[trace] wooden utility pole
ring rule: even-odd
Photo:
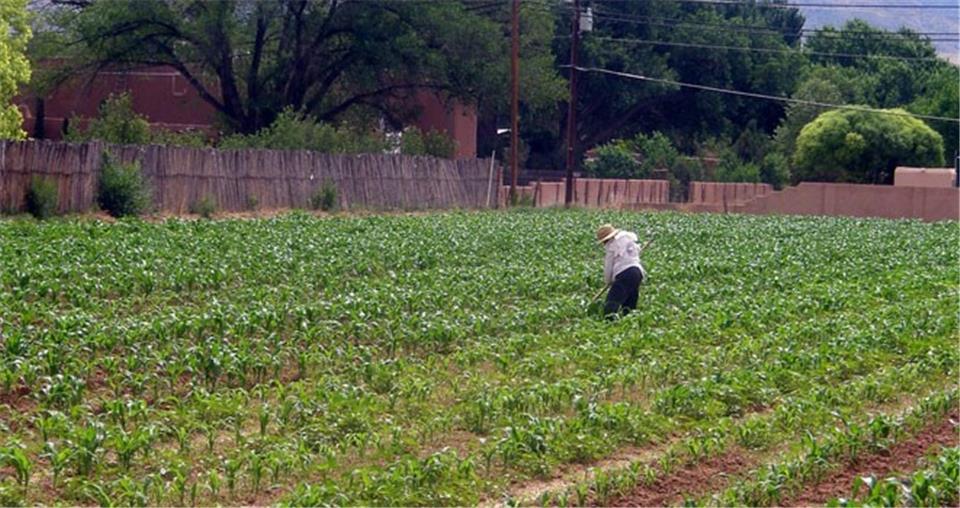
[[[578,50],[580,30],[580,0],[574,0],[571,41],[570,60],[570,94],[567,121],[567,150],[566,165],[565,206],[569,207],[573,201],[573,174],[576,163],[576,142],[577,130],[576,115],[577,93],[577,78]]]
[[[512,34],[511,63],[512,96],[511,113],[511,142],[510,153],[511,175],[510,196],[511,202],[515,202],[519,167],[518,155],[519,135],[519,44],[519,6],[520,0],[512,0]]]

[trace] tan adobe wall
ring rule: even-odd
[[[895,169],[894,178],[894,186],[899,187],[930,187],[947,188],[955,186],[956,178],[956,171],[952,168],[925,168],[899,167]]]

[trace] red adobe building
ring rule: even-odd
[[[24,119],[24,129],[29,137],[61,140],[71,118],[91,118],[97,115],[100,104],[111,94],[130,93],[135,111],[143,115],[155,126],[175,131],[200,130],[213,134],[216,115],[213,107],[203,100],[178,71],[163,66],[129,71],[111,71],[101,72],[91,80],[81,80],[63,85],[45,98],[26,95],[16,100]],[[434,92],[422,91],[415,96],[420,115],[413,125],[424,130],[443,131],[457,142],[456,158],[472,158],[476,156],[477,115],[474,108],[454,101],[449,104]]]

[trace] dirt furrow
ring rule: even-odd
[[[917,469],[919,461],[929,453],[935,453],[943,447],[960,446],[960,437],[956,423],[960,417],[959,413],[953,413],[928,426],[916,435],[906,438],[886,450],[862,455],[853,462],[847,462],[815,484],[807,486],[801,493],[783,502],[783,506],[800,506],[821,505],[833,498],[846,497],[852,493],[853,484],[856,478],[872,475],[881,478],[897,473],[908,473]]]
[[[746,470],[756,463],[756,457],[739,448],[734,447],[719,454],[694,463],[687,463],[666,475],[658,478],[652,483],[648,485],[641,483],[628,495],[615,499],[609,503],[610,506],[629,507],[665,506],[682,503],[684,496],[695,498],[725,486],[729,477]]]

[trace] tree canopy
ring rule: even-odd
[[[29,81],[31,74],[30,63],[26,55],[27,45],[32,35],[26,8],[26,0],[0,0],[0,33],[5,34],[0,40],[0,139],[5,138],[19,139],[25,136],[22,126],[22,117],[18,109],[12,102],[19,90],[20,85]]]
[[[761,9],[747,5],[721,7],[671,2],[625,2],[600,0],[593,2],[595,17],[593,31],[584,35],[580,59],[581,65],[705,85],[787,96],[795,88],[796,70],[805,63],[800,53],[787,51],[796,45],[803,18],[796,9]],[[690,147],[700,138],[722,135],[734,136],[752,119],[769,132],[775,127],[784,110],[780,104],[626,79],[603,74],[585,73],[580,76],[578,104],[578,141],[585,149],[616,137],[630,137],[639,132],[661,131],[669,134],[682,146]],[[559,37],[553,48],[559,63],[568,63],[570,38]],[[569,34],[569,16],[563,16],[558,34]],[[744,51],[725,49],[730,47],[767,48],[773,52]]]
[[[46,57],[65,57],[71,64],[67,71],[103,69],[112,66],[163,65],[178,69],[206,102],[215,107],[231,131],[252,133],[270,124],[286,108],[309,114],[324,122],[363,112],[400,124],[411,113],[400,99],[422,89],[433,89],[471,102],[502,94],[507,87],[506,44],[501,25],[474,0],[455,2],[395,2],[324,0],[159,0],[132,2],[124,0],[53,0],[57,7],[49,13],[50,22],[59,28],[48,32],[37,52]],[[536,52],[524,63],[539,71],[547,85],[557,73]]]

